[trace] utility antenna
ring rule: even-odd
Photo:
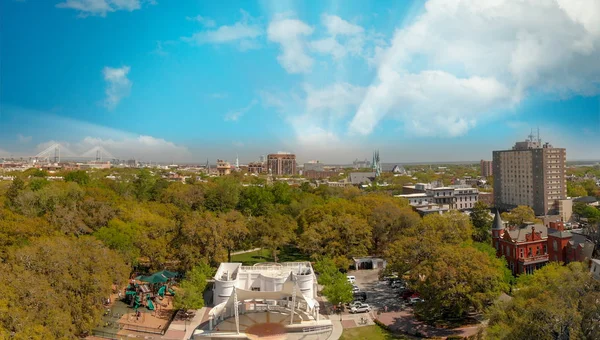
[[[540,135],[539,125],[537,128],[537,134],[538,144],[542,145],[541,144],[541,140]]]

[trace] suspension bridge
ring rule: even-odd
[[[118,159],[114,156],[111,153],[101,146],[95,146],[89,150],[81,154],[78,154],[70,150],[70,149],[59,143],[54,143],[31,158],[38,160],[45,160],[49,162],[59,163],[63,159],[82,159],[100,161]]]

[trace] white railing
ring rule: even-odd
[[[324,325],[322,326],[318,326],[306,327],[301,330],[305,333],[312,332],[325,331],[332,330],[334,326],[330,325]]]

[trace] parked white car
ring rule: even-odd
[[[370,312],[371,310],[370,306],[367,304],[361,304],[360,306],[356,306],[351,308],[350,313],[361,313]]]
[[[347,276],[348,283],[349,281],[352,284],[354,284],[356,279],[355,280],[355,276]]]

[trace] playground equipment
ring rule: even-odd
[[[150,295],[147,296],[147,302],[146,300],[147,305],[147,309],[150,310],[154,310],[155,308]]]

